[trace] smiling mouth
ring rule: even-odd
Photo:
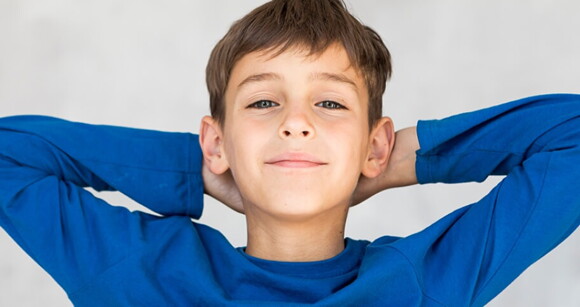
[[[305,160],[277,160],[279,161],[274,161],[266,163],[266,164],[280,167],[291,168],[311,168],[326,165],[326,163],[316,162]]]
[[[266,161],[266,165],[268,165],[285,168],[304,169],[313,168],[329,164],[308,153],[298,153],[288,152],[276,156]]]

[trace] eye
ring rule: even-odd
[[[334,101],[329,100],[325,100],[316,104],[316,106],[322,107],[328,109],[347,109],[344,106]]]
[[[279,104],[270,100],[259,100],[247,106],[247,108],[253,108],[262,109],[269,108],[277,106],[279,106]]]

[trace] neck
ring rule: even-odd
[[[331,212],[325,212],[317,216],[302,220],[278,218],[252,210],[246,210],[248,238],[246,253],[255,257],[268,260],[291,262],[304,262],[325,260],[334,257],[344,249],[344,230],[348,208],[340,207]]]

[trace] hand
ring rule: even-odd
[[[419,148],[419,144],[417,136],[416,127],[410,127],[398,131],[395,135],[395,144],[386,167],[376,178],[369,178],[361,175],[357,186],[353,194],[352,202],[352,206],[356,205],[377,193],[390,188],[406,186],[416,184],[417,180],[415,170],[416,152]]]
[[[238,188],[229,170],[219,175],[212,173],[204,162],[202,169],[202,174],[204,185],[204,192],[236,211],[243,214],[244,212],[242,198]]]

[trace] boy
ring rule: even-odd
[[[418,128],[402,129],[395,137],[390,119],[380,117],[380,98],[390,71],[388,52],[376,34],[356,22],[338,1],[275,1],[262,6],[236,24],[214,50],[207,71],[213,118],[204,117],[199,139],[204,158],[203,170],[194,136],[112,127],[96,127],[45,118],[14,117],[2,120],[0,205],[2,226],[64,287],[75,305],[183,305],[200,304],[277,305],[307,303],[326,305],[483,305],[528,266],[574,230],[578,225],[580,200],[574,191],[578,177],[579,97],[570,94],[535,97],[442,121],[421,122]],[[383,189],[420,182],[481,180],[490,174],[509,174],[505,180],[482,201],[454,212],[421,233],[405,238],[383,237],[371,243],[342,237],[348,207]],[[233,249],[217,231],[190,222],[188,216],[200,217],[202,189],[247,215],[249,243],[245,249]],[[78,187],[89,185],[99,190],[119,190],[167,217],[158,218],[105,205]]]

